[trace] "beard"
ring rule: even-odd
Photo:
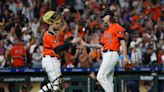
[[[103,27],[104,28],[108,27],[108,23],[106,22],[104,22],[102,23]]]

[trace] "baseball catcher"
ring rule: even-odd
[[[70,41],[66,43],[62,42],[59,41],[61,41],[58,35],[59,35],[59,31],[63,31],[66,27],[67,26],[66,22],[62,19],[61,15],[57,13],[54,11],[49,11],[43,15],[43,21],[48,24],[49,24],[49,26],[48,30],[44,33],[43,40],[43,54],[44,56],[42,60],[42,66],[43,70],[47,73],[50,83],[47,84],[42,87],[39,91],[40,92],[63,92],[64,90],[62,76],[60,68],[61,67],[60,56],[57,52],[59,52],[67,49],[75,43],[79,42],[82,39],[78,38],[75,38]]]

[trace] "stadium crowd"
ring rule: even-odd
[[[71,36],[78,37],[76,36],[82,37],[85,41],[89,43],[98,44],[104,28],[102,24],[101,16],[106,7],[113,11],[116,17],[118,22],[125,28],[125,37],[127,44],[128,48],[128,52],[129,62],[132,62],[139,66],[148,66],[155,65],[164,66],[164,0],[0,0],[0,68],[7,67],[41,67],[42,51],[42,41],[43,33],[48,29],[48,25],[42,22],[42,17],[45,12],[49,10],[56,10],[61,13],[68,25],[64,32],[60,32],[59,36],[61,41],[63,41]],[[101,57],[101,49],[85,48],[79,48],[76,44],[64,52],[59,52],[62,56],[62,66],[71,68],[74,67],[93,67],[97,68],[100,66],[102,58]],[[122,61],[123,59],[121,47],[120,48],[120,55],[119,59],[120,63],[119,66],[122,67]]]

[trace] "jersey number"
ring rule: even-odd
[[[106,37],[108,40],[109,44],[113,43],[112,42],[112,35],[110,33],[106,33]]]

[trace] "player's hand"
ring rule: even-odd
[[[77,38],[75,38],[72,40],[71,41],[72,44],[79,42],[80,42],[81,38],[79,37]]]
[[[88,45],[87,44],[84,40],[81,39],[80,41],[80,45],[84,47]]]

